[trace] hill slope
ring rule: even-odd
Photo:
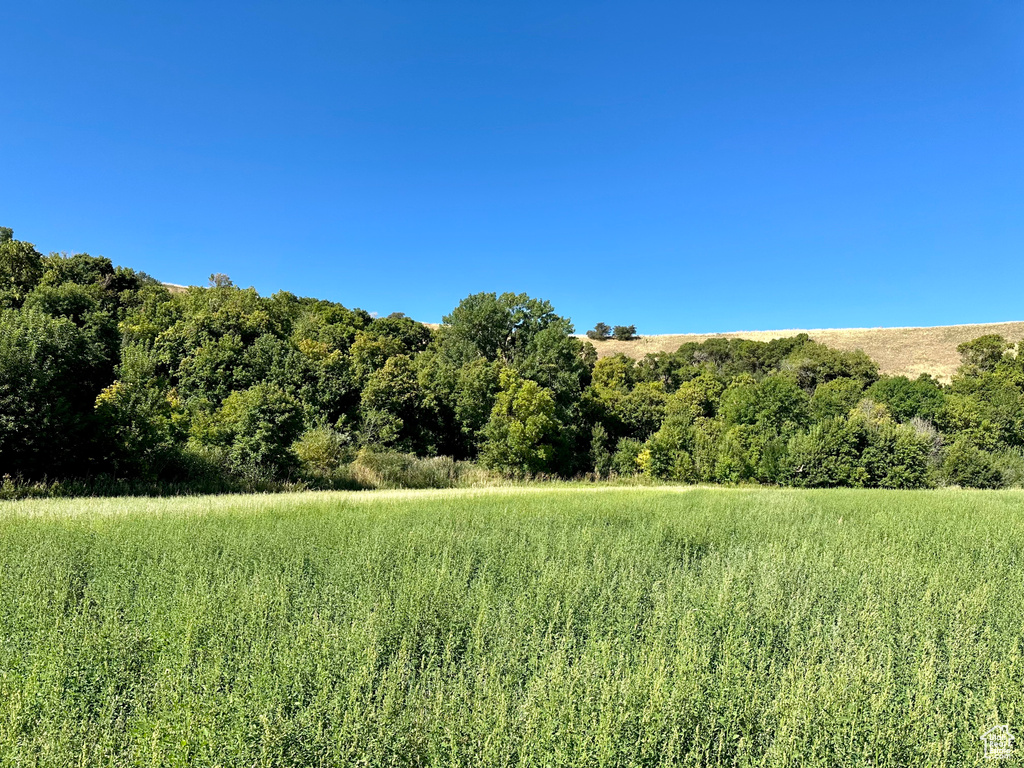
[[[995,323],[929,327],[834,329],[755,331],[743,331],[714,334],[676,334],[647,336],[632,342],[607,341],[595,343],[600,358],[620,352],[638,360],[649,353],[674,351],[685,342],[700,342],[712,338],[738,338],[763,341],[806,333],[814,340],[840,350],[861,349],[879,364],[882,374],[903,375],[914,378],[924,372],[947,382],[961,362],[955,347],[961,343],[986,334],[999,334],[1014,342],[1024,338],[1024,322]]]

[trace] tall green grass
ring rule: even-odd
[[[0,504],[0,764],[7,766],[364,766],[981,765],[981,731],[1006,722],[1024,739],[1024,498],[1021,492],[586,489],[557,488],[430,492],[12,502]]]

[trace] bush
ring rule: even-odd
[[[866,480],[865,473],[859,467],[860,440],[845,418],[835,418],[813,425],[808,431],[795,436],[789,441],[783,478],[787,483],[799,487],[832,487],[842,485],[864,485]]]
[[[1004,487],[1019,487],[1024,486],[1024,451],[1020,448],[1010,448],[992,454],[992,463],[1001,474]]]
[[[941,411],[945,397],[941,384],[936,380],[925,373],[912,381],[904,376],[892,377],[884,377],[870,386],[866,392],[866,396],[887,406],[894,417],[901,422],[917,417],[932,419]]]
[[[292,449],[298,458],[302,468],[306,473],[321,477],[327,477],[335,473],[349,457],[350,437],[325,426],[319,426],[306,431],[293,445]]]
[[[631,325],[627,326],[615,326],[612,333],[614,339],[618,341],[630,341],[638,338],[635,325]]]
[[[859,400],[863,391],[863,383],[859,380],[846,377],[840,377],[824,383],[817,386],[811,398],[811,411],[815,421],[823,421],[830,418],[841,417],[846,415],[852,410]]]
[[[484,440],[480,453],[481,463],[508,476],[527,476],[551,470],[562,427],[556,416],[556,406],[551,390],[539,386],[536,382],[521,378],[514,370],[504,369],[500,376],[501,391],[497,395],[489,420],[484,430]]]
[[[643,449],[643,442],[630,438],[624,438],[619,440],[611,462],[612,470],[620,475],[636,475],[639,471],[638,457]]]
[[[598,477],[605,476],[611,471],[613,454],[608,449],[609,436],[606,429],[602,425],[598,424],[593,427],[591,434],[590,457],[594,472]]]
[[[960,344],[957,348],[964,366],[970,366],[982,371],[993,371],[1004,358],[1006,351],[1013,346],[998,334],[988,334]]]
[[[968,487],[988,489],[1002,487],[1004,483],[1003,476],[993,455],[976,447],[964,438],[957,438],[946,450],[941,470],[943,477],[947,483]]]
[[[291,447],[302,432],[302,418],[298,402],[272,384],[258,384],[245,390],[234,392],[226,398],[222,407],[206,423],[193,424],[193,433],[198,443],[224,450],[226,463],[234,473],[247,477],[269,479],[279,477],[298,464],[298,459]]]
[[[595,325],[594,329],[587,331],[586,336],[593,341],[602,341],[606,340],[611,336],[612,330],[609,326],[604,323],[600,322]]]
[[[920,488],[928,485],[929,458],[932,452],[932,441],[929,435],[918,433],[913,426],[888,423],[868,435],[869,443],[862,455],[861,464],[869,475],[871,485],[884,488]]]

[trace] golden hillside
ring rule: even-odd
[[[684,342],[700,342],[712,338],[738,338],[763,341],[806,333],[815,341],[840,350],[861,349],[880,365],[881,373],[914,377],[926,372],[947,382],[961,362],[955,347],[961,343],[986,334],[999,334],[1014,342],[1024,338],[1024,322],[994,323],[930,327],[878,328],[755,331],[743,331],[714,334],[679,334],[646,336],[631,342],[609,341],[595,343],[600,358],[620,352],[638,359],[649,353],[675,351]]]

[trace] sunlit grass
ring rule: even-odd
[[[467,765],[959,765],[981,763],[980,731],[997,721],[1024,730],[1024,492],[921,492],[623,488],[603,490],[559,487],[423,492],[9,502],[0,505],[0,765]]]

